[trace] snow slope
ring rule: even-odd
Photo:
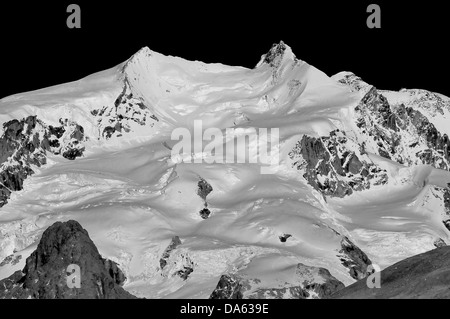
[[[369,152],[366,160],[387,171],[388,182],[343,198],[326,197],[309,184],[288,155],[304,135],[323,137],[338,129],[348,133],[358,146],[365,137],[354,133],[354,109],[368,90],[368,84],[357,90],[340,81],[346,73],[330,77],[295,56],[287,45],[281,43],[270,50],[253,69],[190,61],[160,54],[144,48],[122,64],[78,81],[41,90],[11,96],[0,100],[0,123],[36,116],[48,125],[57,125],[60,119],[66,119],[84,127],[84,155],[72,161],[55,154],[47,153],[47,164],[33,168],[34,174],[23,181],[23,190],[12,192],[7,204],[0,209],[0,261],[11,255],[23,257],[15,264],[9,262],[0,267],[0,279],[23,267],[25,259],[36,246],[43,231],[56,221],[76,220],[87,230],[103,257],[118,262],[128,278],[124,288],[137,296],[153,298],[208,298],[222,274],[241,272],[270,286],[283,280],[295,282],[291,268],[298,264],[325,268],[347,286],[355,281],[338,256],[342,247],[342,237],[346,236],[382,268],[407,257],[430,250],[438,238],[450,243],[449,232],[442,222],[443,204],[426,202],[427,193],[433,186],[445,188],[450,180],[450,173],[430,166],[406,166]],[[260,164],[174,163],[171,159],[171,149],[176,141],[171,140],[172,130],[186,126],[192,133],[194,120],[203,120],[203,128],[280,128],[280,163],[274,174],[260,175]],[[206,199],[211,215],[205,220],[199,214],[206,202],[197,194],[200,177],[208,182],[213,190]],[[405,100],[416,106],[418,96],[408,91],[394,93],[382,91],[393,105]],[[171,253],[163,270],[159,260],[175,235],[180,237],[181,243]],[[440,116],[431,117],[439,130],[449,132]],[[445,117],[450,110],[447,97],[439,97],[448,103],[442,106]],[[292,235],[284,243],[278,238],[286,234]],[[430,103],[429,112],[434,112],[436,105]],[[187,279],[179,276],[190,269]]]

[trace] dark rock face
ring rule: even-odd
[[[264,63],[266,63],[273,67],[278,67],[280,61],[283,56],[286,49],[286,46],[282,41],[278,44],[274,43],[272,47],[270,50],[264,57]]]
[[[362,105],[366,105],[368,109],[375,118],[377,122],[382,126],[386,128],[394,131],[398,131],[395,115],[392,113],[390,105],[387,100],[382,94],[378,94],[377,88],[372,87],[370,91],[364,97],[361,102]],[[359,109],[359,105],[356,109],[358,111]]]
[[[435,214],[439,214],[443,223],[446,228],[450,231],[450,186],[445,187],[432,186],[434,187],[429,187],[427,194],[423,200],[422,205],[427,205],[430,201],[437,201],[434,211]],[[433,244],[438,248],[437,243],[439,240]]]
[[[285,242],[290,238],[293,236],[289,234],[284,234],[281,236],[279,236],[280,241],[284,243]]]
[[[198,188],[197,193],[205,202],[206,204],[206,198],[213,190],[212,186],[205,180],[202,178],[201,177],[198,183]]]
[[[180,245],[183,244],[178,236],[174,236],[171,241],[167,248],[165,250],[161,258],[160,259],[160,266],[161,270],[163,270],[167,264],[167,260],[170,256],[170,253],[174,250]]]
[[[164,276],[177,276],[186,281],[194,270],[194,264],[188,254],[182,254],[171,261],[168,259],[171,259],[173,251],[179,247],[182,243],[178,236],[174,236],[168,246],[163,253],[163,254],[159,261],[161,271],[167,269],[163,273]]]
[[[449,137],[445,134],[441,134],[422,112],[409,106],[402,104],[392,108],[385,97],[372,87],[355,109],[357,126],[363,134],[367,135],[368,139],[376,143],[377,148],[372,150],[373,152],[402,164],[414,165],[419,164],[428,164],[440,169],[450,170],[450,144]],[[413,144],[406,141],[416,140]],[[414,150],[412,153],[410,149]]]
[[[55,127],[51,126],[46,127],[42,121],[38,121],[45,127],[46,134],[44,139],[41,144],[45,150],[57,155],[61,155],[69,160],[73,160],[77,157],[81,157],[85,150],[83,143],[86,139],[84,132],[84,128],[76,123],[68,120],[69,119],[60,119],[59,121],[60,127]]]
[[[241,292],[242,286],[239,281],[239,278],[233,275],[226,274],[222,275],[215,289],[212,293],[209,299],[243,299],[243,296]]]
[[[91,113],[97,120],[97,125],[102,138],[109,139],[115,136],[119,137],[126,133],[131,132],[131,125],[135,123],[141,126],[154,126],[154,123],[159,121],[159,120],[144,103],[141,99],[134,96],[131,90],[127,80],[125,80],[124,86],[122,91],[114,102],[114,105],[108,105],[96,110],[92,110]]]
[[[30,116],[21,120],[13,120],[3,124],[3,134],[0,139],[0,162],[3,166],[0,172],[0,207],[6,204],[11,192],[22,190],[24,180],[34,173],[32,165],[39,167],[46,164],[46,152],[48,151],[56,155],[63,153],[64,158],[73,159],[83,155],[84,147],[80,144],[84,139],[84,131],[82,127],[67,120],[60,120],[61,127],[48,126],[34,116]]]
[[[22,186],[25,179],[34,172],[31,168],[32,164],[39,167],[46,163],[45,150],[40,147],[39,133],[33,133],[37,123],[36,117],[29,117],[20,121],[16,120],[9,121],[3,125],[4,132],[0,140],[0,164],[5,164],[0,172],[0,206],[5,205],[12,191],[17,191],[22,190]]]
[[[203,208],[205,209],[202,209],[199,213],[202,219],[208,219],[211,213],[209,209],[207,208]]]
[[[364,97],[360,103],[355,109],[356,118],[355,122],[362,134],[366,135],[369,140],[373,140],[375,149],[371,150],[372,152],[388,159],[395,160],[403,164],[405,160],[402,156],[396,156],[396,147],[399,146],[401,139],[400,129],[401,124],[398,119],[396,114],[393,113],[387,99],[381,94],[379,94],[376,88],[372,87]]]
[[[199,213],[202,219],[208,219],[211,213],[211,211],[207,208],[208,204],[206,200],[207,197],[213,190],[212,186],[205,180],[202,178],[199,179],[197,193],[203,200],[204,202],[204,207]]]
[[[450,299],[450,290],[448,289],[450,285],[450,246],[445,246],[401,261],[383,270],[380,274],[381,284],[381,288],[377,289],[369,289],[365,280],[361,280],[339,291],[331,296],[332,299]]]
[[[37,248],[26,261],[26,265],[22,271],[18,271],[8,278],[0,281],[0,298],[12,298],[23,299],[27,298],[46,299],[120,299],[136,298],[119,286],[124,280],[124,276],[115,263],[103,259],[86,231],[75,221],[69,221],[64,223],[58,222],[52,225],[44,232]],[[80,266],[81,288],[69,288],[67,284],[67,267],[72,264]]]
[[[193,267],[189,266],[183,266],[183,269],[177,271],[176,274],[181,278],[184,280],[186,280],[188,279],[190,274],[194,271]]]
[[[450,231],[450,185],[448,185],[448,187],[444,189],[437,188],[436,190],[441,192],[442,195],[443,193],[442,199],[443,197],[444,209],[443,220],[442,220],[447,229]]]
[[[181,254],[180,258],[176,261],[174,262],[175,270],[172,274],[172,276],[177,276],[186,281],[194,270],[195,266],[194,262],[193,262],[188,254]]]
[[[344,197],[351,194],[355,191],[359,191],[369,189],[372,185],[381,185],[386,184],[388,178],[386,172],[368,160],[364,160],[360,159],[363,155],[350,150],[361,148],[355,147],[355,143],[349,140],[344,133],[338,130],[330,133],[330,136],[317,138],[304,135],[302,139],[290,153],[289,157],[295,161],[293,166],[300,170],[305,170],[304,178],[308,181],[308,183],[323,194],[328,196],[339,197]]]
[[[126,280],[127,279],[125,275],[119,267],[119,265],[115,262],[108,259],[104,259],[104,264],[107,271],[116,284],[122,287]]]
[[[341,249],[338,256],[344,266],[349,269],[350,276],[354,279],[359,280],[364,278],[368,276],[369,274],[367,270],[368,266],[372,264],[371,260],[368,257],[362,250],[353,243],[346,237],[344,236],[341,242]]]
[[[402,127],[406,130],[411,127],[414,127],[419,137],[422,137],[429,149],[417,152],[416,157],[420,160],[422,164],[428,164],[440,169],[450,170],[450,142],[448,137],[446,134],[442,135],[436,128],[422,113],[409,107],[402,105],[396,110],[396,112]]]

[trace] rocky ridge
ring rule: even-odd
[[[296,268],[295,273],[297,277],[295,283],[285,283],[282,288],[278,287],[267,287],[257,278],[248,278],[247,276],[236,274],[225,274],[221,276],[217,286],[210,296],[210,299],[323,299],[344,288],[344,284],[331,275],[327,269],[323,268],[307,266],[303,264],[299,263]]]
[[[123,273],[115,262],[103,259],[85,229],[76,221],[57,222],[45,230],[37,248],[26,260],[26,264],[22,271],[18,271],[9,277],[0,281],[0,299],[6,299],[111,299],[124,299],[135,298],[121,287],[126,279]],[[80,269],[80,287],[69,288],[67,271],[69,265],[78,265]]]
[[[174,254],[172,253],[183,243],[178,236],[173,236],[170,243],[164,251],[159,261],[160,270],[163,276],[170,277],[177,276],[186,281],[195,268],[195,263],[191,259],[188,253],[184,253]]]
[[[307,180],[310,185],[324,195],[335,197],[344,197],[351,194],[355,191],[360,191],[368,189],[372,186],[382,185],[387,183],[388,177],[385,170],[380,168],[369,159],[362,147],[355,142],[348,138],[344,132],[337,130],[332,132],[329,136],[315,137],[304,135],[302,139],[289,154],[290,157],[293,161],[293,166],[303,172],[303,177]]]
[[[35,172],[35,167],[40,167],[47,163],[47,152],[56,155],[60,155],[67,159],[72,160],[83,155],[84,149],[83,143],[86,139],[83,127],[67,119],[60,119],[59,126],[47,125],[35,116],[30,116],[21,120],[12,120],[3,124],[3,133],[0,140],[0,207],[6,204],[12,192],[22,190],[24,180]]]

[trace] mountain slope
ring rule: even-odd
[[[381,288],[377,289],[368,289],[365,279],[350,286],[343,289],[331,296],[332,299],[446,299],[450,298],[449,284],[450,282],[450,251],[449,247],[442,247],[401,261],[385,269],[380,273],[381,283]]]

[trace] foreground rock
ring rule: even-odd
[[[235,275],[231,274],[222,275],[215,289],[211,295],[209,299],[243,299],[242,291],[242,285],[240,282],[241,279]]]
[[[221,277],[217,286],[210,296],[210,299],[323,299],[328,297],[345,287],[344,284],[331,275],[327,269],[323,268],[307,266],[303,264],[299,263],[295,270],[296,280],[290,283],[286,282],[283,287],[275,284],[271,287],[258,278],[251,278],[237,274],[226,274]]]
[[[332,295],[331,298],[336,299],[445,299],[450,298],[450,247],[446,246],[401,261],[387,268],[381,272],[381,289],[368,289],[366,280],[362,280]]]
[[[44,232],[37,248],[27,259],[24,269],[16,272],[8,278],[0,281],[0,298],[5,299],[115,299],[129,299],[135,297],[127,292],[120,286],[126,279],[116,263],[102,258],[93,242],[89,237],[88,232],[76,221],[56,222]],[[69,265],[76,265],[80,266],[81,280],[80,288],[69,288],[67,281],[68,273],[66,272]]]
[[[351,194],[355,191],[360,191],[368,189],[373,186],[382,185],[386,184],[388,180],[387,172],[374,164],[366,154],[363,147],[348,138],[344,132],[337,130],[332,132],[327,136],[323,136],[319,138],[304,135],[302,139],[289,154],[295,168],[302,172],[304,177],[313,188],[327,196],[342,198]]]

